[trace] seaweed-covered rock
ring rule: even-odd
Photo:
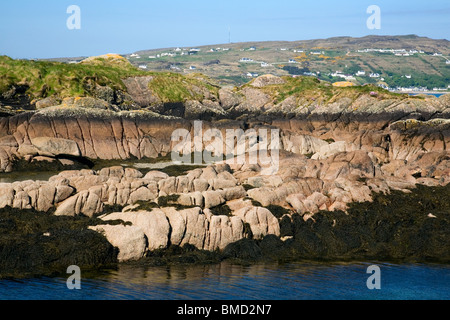
[[[88,229],[88,225],[95,225],[97,221],[84,217],[58,217],[49,213],[37,212],[33,210],[14,209],[7,207],[0,210],[0,278],[7,277],[18,277],[38,275],[50,275],[54,273],[65,273],[68,266],[77,264],[81,269],[92,268],[114,265],[117,261],[118,250],[100,233]]]
[[[224,258],[233,259],[237,259],[245,262],[249,262],[257,260],[262,257],[262,253],[261,248],[257,245],[255,241],[250,239],[243,239],[230,244],[225,247],[222,254]]]

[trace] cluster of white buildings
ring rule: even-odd
[[[393,54],[397,56],[410,56],[416,54],[424,54],[424,51],[420,50],[416,50],[410,49],[412,50],[402,49],[371,49],[368,48],[364,49],[360,49],[355,52],[362,53],[376,52],[381,53],[389,53]]]
[[[333,77],[338,77],[344,79],[344,80],[349,81],[356,80],[355,76],[351,75],[347,75],[340,71],[335,71],[335,72],[328,74]]]
[[[296,49],[291,50],[295,53],[303,53],[304,51],[305,50]],[[277,50],[284,51],[290,51],[290,49],[286,48],[280,48]]]
[[[164,57],[174,57],[180,55],[182,56],[187,55],[193,55],[201,51],[201,49],[199,48],[181,48],[177,47],[171,51],[167,52],[158,53],[153,55],[149,55],[148,58],[151,59],[156,59]],[[229,51],[231,49],[229,48],[223,47],[225,48],[217,47],[219,48],[210,48],[207,52]],[[134,53],[129,55],[129,59],[133,58],[134,59],[141,59],[141,55]]]
[[[379,73],[373,73],[367,74],[366,71],[360,70],[355,73],[356,74],[351,75],[345,74],[341,71],[336,71],[332,73],[326,74],[329,75],[329,76],[341,78],[347,81],[357,80],[356,79],[355,77],[364,77],[368,76],[371,78],[376,78],[382,81],[384,81],[384,80]]]

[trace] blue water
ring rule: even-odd
[[[260,264],[249,266],[243,266],[224,263],[215,265],[199,266],[139,267],[123,265],[116,270],[110,270],[91,275],[81,275],[81,290],[68,290],[65,277],[52,278],[48,277],[18,280],[0,280],[0,299],[26,300],[31,299],[82,300],[135,300],[139,299],[178,300],[184,299],[205,300],[306,300],[310,299],[355,300],[390,299],[399,300],[450,300],[450,265],[420,264],[359,263],[343,264],[295,263],[283,264]],[[380,266],[380,289],[368,289],[366,283],[371,274],[367,273],[367,267],[373,264]]]
[[[434,97],[439,97],[445,94],[447,94],[447,92],[445,93],[426,93],[427,95],[436,96]],[[412,96],[418,95],[418,93],[410,93],[410,95],[414,95]]]

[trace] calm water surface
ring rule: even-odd
[[[180,299],[215,300],[241,299],[246,300],[287,300],[330,299],[334,300],[347,299],[369,299],[446,300],[450,299],[450,266],[442,265],[370,263],[335,264],[303,263],[277,264],[260,264],[249,266],[234,265],[229,263],[222,263],[217,265],[197,266],[141,267],[122,265],[116,270],[104,271],[94,275],[82,275],[80,290],[68,290],[66,284],[66,278],[40,278],[17,280],[0,280],[0,299],[36,299],[40,300],[49,299],[62,300],[66,299],[109,300],[121,299],[132,300],[143,299],[176,300]],[[381,290],[369,290],[365,284],[368,278],[367,267],[372,264],[377,264],[381,270]]]

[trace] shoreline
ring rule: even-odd
[[[315,214],[315,221],[299,219],[294,219],[292,238],[284,241],[273,235],[268,235],[261,239],[243,239],[229,244],[222,250],[217,251],[199,250],[192,245],[176,246],[171,244],[168,248],[149,251],[141,259],[122,262],[117,261],[117,250],[112,250],[101,258],[99,254],[107,252],[103,249],[97,253],[96,261],[104,261],[100,264],[92,261],[93,255],[88,253],[94,243],[107,243],[100,236],[86,242],[94,233],[87,234],[87,226],[93,223],[101,223],[98,218],[76,217],[52,217],[52,214],[34,213],[27,217],[22,217],[26,213],[6,215],[8,208],[0,209],[0,220],[4,222],[10,220],[12,216],[18,221],[26,221],[32,225],[43,225],[42,218],[51,219],[61,232],[52,231],[53,242],[62,244],[61,239],[69,240],[75,234],[68,232],[71,228],[84,236],[64,245],[57,252],[71,246],[72,256],[60,257],[50,269],[43,260],[40,266],[32,256],[22,262],[24,269],[15,264],[16,274],[9,274],[4,270],[10,270],[8,265],[12,260],[5,257],[5,242],[10,243],[4,232],[0,238],[3,247],[0,274],[2,279],[20,279],[41,276],[56,276],[63,274],[67,266],[74,263],[74,249],[82,254],[77,257],[89,257],[86,265],[81,265],[81,270],[88,273],[92,270],[113,269],[123,266],[149,267],[153,266],[200,265],[207,265],[225,262],[241,265],[250,265],[262,263],[293,263],[298,262],[343,263],[376,261],[401,264],[409,263],[450,265],[450,251],[445,247],[446,239],[450,233],[450,213],[448,209],[450,184],[444,187],[427,187],[421,186],[409,193],[396,192],[392,194],[375,196],[374,202],[352,204],[349,213],[321,212]],[[42,245],[53,247],[51,243],[41,236],[43,229],[34,232],[38,240],[26,248],[21,243],[16,243],[15,255],[26,257],[25,252],[42,252]],[[434,212],[441,212],[438,220],[418,211],[426,212],[431,200],[435,202]],[[339,248],[345,243],[353,243],[360,241],[355,247]],[[340,216],[344,221],[336,225],[329,216],[336,218]],[[310,237],[315,237],[314,246],[308,249],[308,245]],[[411,198],[423,204],[421,208],[411,203]],[[398,210],[392,207],[393,202],[398,204]],[[31,216],[35,217],[36,221],[29,220]],[[398,226],[398,221],[402,221],[403,226]],[[18,235],[10,234],[16,240]],[[33,269],[28,271],[29,266],[34,265]],[[379,227],[373,228],[374,223]]]

